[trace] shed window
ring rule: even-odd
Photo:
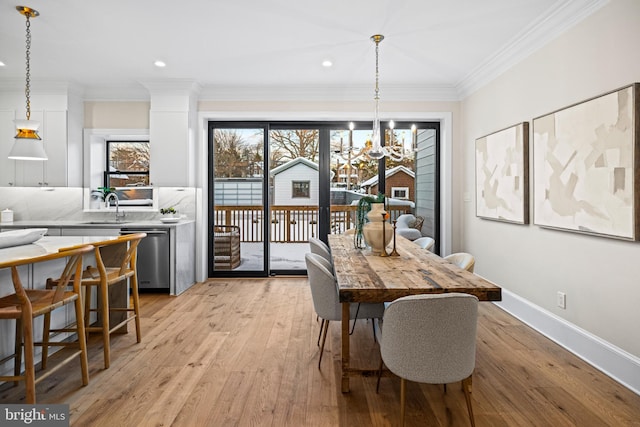
[[[310,181],[292,181],[292,198],[310,198]]]
[[[392,187],[391,193],[391,197],[393,198],[400,199],[408,199],[409,197],[409,188],[407,187]]]

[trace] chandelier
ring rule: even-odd
[[[30,19],[39,16],[39,11],[25,6],[15,6],[19,13],[26,17],[26,84],[25,88],[26,104],[26,120],[13,120],[17,131],[14,144],[7,158],[17,160],[38,160],[43,161],[47,159],[41,139],[37,132],[40,124],[39,122],[30,120],[30,54],[31,42]]]
[[[379,114],[379,43],[385,39],[383,35],[377,34],[370,37],[375,44],[375,75],[374,108],[373,131],[371,140],[367,140],[365,145],[361,150],[356,150],[353,145],[353,131],[355,127],[353,121],[349,125],[349,135],[348,146],[344,148],[341,141],[339,155],[349,163],[363,156],[365,156],[372,160],[377,160],[381,159],[385,156],[395,161],[401,161],[405,156],[404,144],[394,139],[394,121],[390,120],[388,124],[389,132],[389,136],[386,140],[386,144],[382,145],[382,135]],[[412,136],[412,152],[417,151],[417,130],[414,124],[411,128]]]

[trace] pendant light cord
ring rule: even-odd
[[[31,42],[30,19],[30,15],[26,13],[26,84],[25,88],[26,104],[26,119],[30,121],[30,54]]]

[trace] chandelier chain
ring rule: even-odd
[[[26,119],[29,120],[30,118],[30,56],[31,40],[30,21],[30,17],[28,13],[26,16],[26,84],[25,88],[26,104]]]
[[[379,43],[380,39],[376,39],[375,42],[375,94],[374,98],[377,102],[379,99]]]

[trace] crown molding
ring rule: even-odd
[[[341,101],[345,102],[350,101],[358,102],[363,101],[371,101],[373,97],[373,87],[360,85],[346,86],[316,86],[310,85],[288,86],[232,86],[210,85],[204,86],[199,98],[202,101]],[[390,85],[383,88],[380,92],[381,101],[454,101],[458,100],[456,88],[449,86],[430,86]]]
[[[202,87],[197,81],[190,79],[158,79],[152,80],[139,81],[152,95],[190,95],[197,96],[201,91]]]
[[[129,101],[143,101],[148,102],[150,99],[150,95],[149,90],[139,83],[132,83],[128,84],[107,84],[93,85],[84,87],[84,100],[89,101],[98,102],[102,101],[106,102]]]
[[[610,0],[571,0],[567,1],[559,1],[543,15],[522,31],[512,40],[483,63],[474,69],[456,86],[459,99],[464,99],[480,88],[488,83],[575,25],[607,4]]]

